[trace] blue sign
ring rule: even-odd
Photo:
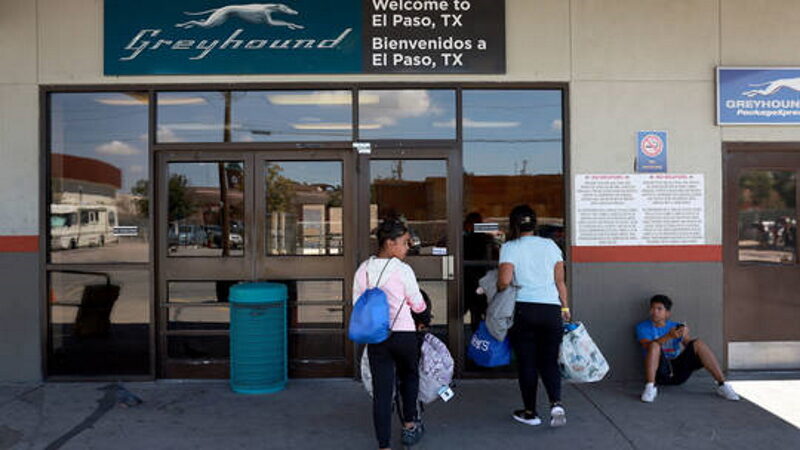
[[[285,0],[281,3],[256,3],[241,1],[199,0],[105,0],[105,26],[104,71],[106,75],[316,73],[359,73],[362,69],[362,31],[361,0]]]
[[[725,68],[719,67],[717,71],[717,116],[719,125],[766,124],[800,124],[800,68]]]
[[[667,131],[639,131],[637,134],[637,147],[636,172],[667,172]]]

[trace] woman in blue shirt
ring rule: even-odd
[[[518,287],[514,316],[514,323],[509,334],[517,358],[519,383],[525,409],[514,411],[513,419],[529,425],[539,425],[541,420],[536,411],[537,381],[541,377],[551,405],[550,416],[550,425],[555,427],[566,425],[565,411],[561,401],[561,378],[558,366],[558,355],[563,333],[563,320],[570,320],[570,312],[567,301],[567,290],[562,252],[552,240],[535,236],[536,214],[528,205],[520,205],[511,210],[508,240],[500,249],[498,287],[501,291],[513,283]]]

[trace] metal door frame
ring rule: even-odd
[[[738,184],[739,174],[745,169],[774,170],[794,170],[796,174],[796,199],[800,199],[800,166],[796,162],[800,157],[800,143],[729,143],[723,143],[723,289],[723,347],[725,366],[729,364],[729,343],[734,342],[736,325],[731,319],[732,307],[729,300],[731,296],[733,269],[740,270],[750,267],[754,270],[765,268],[764,264],[754,263],[740,263],[738,257]],[[800,266],[800,261],[796,261],[794,265],[770,265],[768,270],[779,271],[797,271]],[[796,240],[795,245],[796,255],[800,256],[800,244]],[[796,205],[795,218],[800,220],[800,210]]]

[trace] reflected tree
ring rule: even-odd
[[[168,199],[169,210],[168,215],[170,222],[184,219],[195,212],[197,205],[191,197],[189,193],[188,184],[188,179],[185,175],[179,174],[174,174],[170,176],[168,184]]]

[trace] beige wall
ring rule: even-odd
[[[800,19],[793,0],[507,0],[507,73],[503,75],[383,76],[291,76],[292,81],[497,81],[562,81],[571,83],[571,173],[632,172],[636,131],[650,128],[669,131],[669,171],[705,173],[707,193],[707,244],[721,244],[721,140],[800,140],[800,127],[717,127],[714,123],[714,68],[719,65],[800,65],[800,55],[795,46],[800,30],[795,25]],[[35,234],[36,210],[22,205],[35,203],[38,172],[38,84],[73,84],[209,82],[287,82],[287,76],[106,77],[102,75],[103,0],[5,0],[0,3],[0,21],[5,39],[0,42],[0,131],[0,154],[4,161],[0,197],[15,212],[0,220],[0,234]]]

